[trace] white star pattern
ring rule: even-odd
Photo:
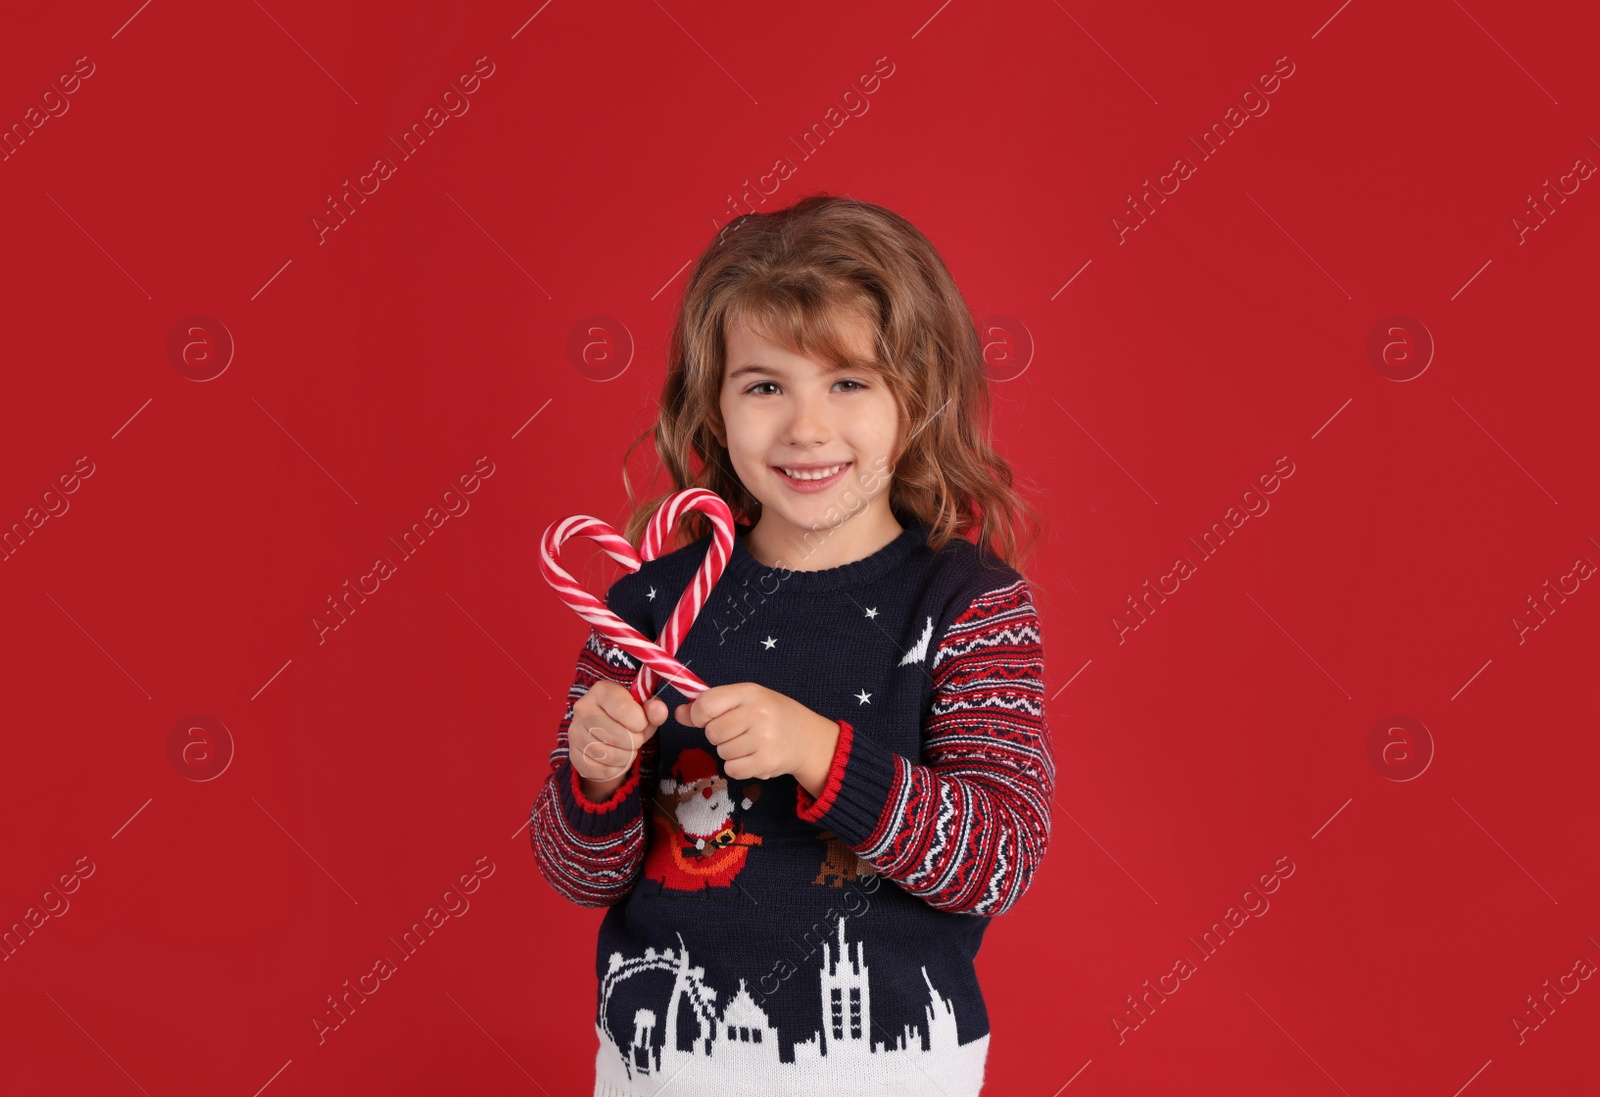
[[[867,608],[865,612],[866,617],[870,619],[875,619],[878,613],[877,608],[873,607],[871,608]]]
[[[777,641],[773,638],[769,636],[764,640],[762,642],[766,649],[770,650],[775,646]]]
[[[653,601],[656,596],[656,589],[652,586],[648,594],[648,599]]]
[[[863,704],[870,703],[870,698],[871,694],[864,690],[864,687],[861,692],[855,695],[859,703]]]

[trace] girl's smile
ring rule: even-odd
[[[785,484],[793,490],[803,493],[817,493],[827,490],[839,482],[854,462],[844,462],[831,465],[808,468],[804,466],[773,466],[779,472]],[[829,469],[837,470],[828,475]]]

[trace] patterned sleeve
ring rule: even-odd
[[[1025,893],[1047,849],[1055,770],[1045,713],[1041,630],[1028,582],[1020,577],[1010,585],[976,596],[947,629],[930,664],[934,687],[932,709],[923,734],[924,765],[915,763],[853,730],[844,719],[829,775],[819,798],[798,787],[797,816],[828,829],[885,876],[940,910],[986,916],[1004,913]]]
[[[646,822],[642,812],[641,789],[650,787],[657,745],[654,736],[643,745],[626,780],[605,803],[593,803],[584,796],[567,750],[574,703],[602,678],[630,687],[639,664],[593,629],[579,654],[576,673],[550,759],[550,770],[532,806],[530,833],[534,855],[541,875],[560,894],[580,906],[609,906],[624,899],[633,886],[644,859],[647,842]]]

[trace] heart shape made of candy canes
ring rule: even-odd
[[[653,514],[637,551],[607,523],[587,515],[576,515],[550,525],[543,534],[539,561],[543,576],[563,601],[604,637],[641,662],[630,693],[641,705],[654,692],[658,676],[674,686],[690,703],[709,687],[675,658],[675,654],[726,567],[733,549],[734,527],[729,505],[713,492],[702,488],[688,488],[669,496]],[[605,603],[576,582],[558,563],[562,546],[571,537],[586,536],[630,572],[637,572],[644,561],[657,559],[680,515],[691,509],[706,514],[714,529],[706,556],[656,641],[648,639],[606,607]]]

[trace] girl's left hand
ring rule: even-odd
[[[787,696],[751,681],[708,688],[690,704],[678,704],[673,716],[681,725],[701,727],[723,761],[726,776],[731,780],[766,779],[793,773],[813,796],[819,793],[829,771],[839,735],[839,725]]]

